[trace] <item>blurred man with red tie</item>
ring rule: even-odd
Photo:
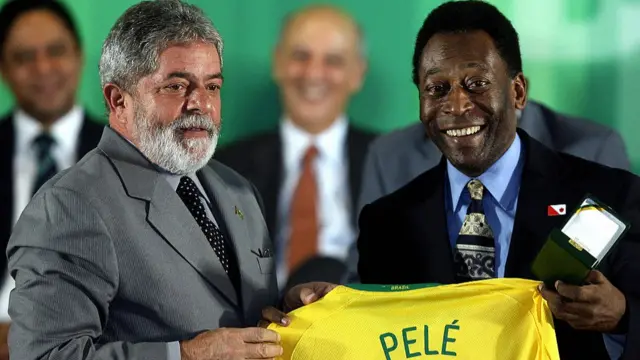
[[[241,141],[219,151],[216,158],[238,171],[256,185],[265,203],[267,224],[276,247],[278,282],[282,286],[291,273],[309,258],[319,255],[343,260],[355,237],[355,199],[358,194],[364,157],[373,135],[351,127],[346,111],[350,97],[360,89],[366,69],[366,62],[361,31],[352,18],[336,8],[324,6],[313,6],[300,11],[287,18],[274,55],[273,76],[280,89],[284,112],[279,130]]]

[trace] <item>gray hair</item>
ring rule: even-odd
[[[144,1],[131,7],[118,19],[109,33],[103,45],[99,66],[99,71],[102,88],[109,83],[114,84],[129,92],[133,92],[139,80],[157,70],[159,55],[170,46],[178,44],[184,44],[200,41],[214,45],[218,52],[222,66],[223,41],[215,27],[202,10],[193,5],[187,4],[179,0],[158,0],[156,1]]]

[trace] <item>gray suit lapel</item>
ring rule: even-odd
[[[143,155],[132,145],[109,128],[107,127],[98,147],[101,151],[105,153],[119,173],[128,196],[149,202],[147,209],[147,219],[150,224],[178,253],[214,287],[220,291],[233,304],[238,305],[238,299],[234,288],[199,226],[182,201],[169,184]]]
[[[241,289],[243,302],[243,307],[246,314],[250,303],[248,300],[252,298],[255,287],[254,288],[253,284],[264,282],[258,266],[257,256],[252,253],[252,246],[255,240],[250,238],[247,226],[247,222],[244,218],[241,199],[225,183],[210,167],[206,167],[200,171],[200,174],[203,185],[209,196],[213,198],[218,206],[223,221],[227,228],[227,233],[233,246],[238,261],[238,265],[240,273]]]
[[[148,221],[174,248],[188,262],[212,285],[219,289],[232,303],[238,305],[237,295],[232,283],[199,226],[180,198],[166,181],[162,179],[156,183],[148,212]]]

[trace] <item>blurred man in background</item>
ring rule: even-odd
[[[67,9],[58,2],[42,0],[13,0],[5,4],[0,11],[0,74],[15,98],[16,105],[13,111],[0,119],[0,243],[4,252],[13,225],[32,196],[44,182],[57,172],[72,165],[97,144],[104,127],[91,119],[76,101],[76,94],[81,74],[83,58],[80,37],[73,19]],[[0,259],[2,293],[0,295],[0,321],[10,321],[7,313],[9,292],[13,287],[13,280],[6,275],[6,259],[3,255]],[[6,345],[4,331],[0,336],[0,341]]]
[[[276,247],[278,281],[281,286],[285,284],[289,274],[313,256],[328,256],[344,260],[349,247],[354,240],[356,215],[356,201],[361,181],[361,172],[367,147],[374,135],[356,129],[349,124],[349,118],[346,113],[350,98],[361,88],[367,66],[361,30],[352,18],[336,8],[325,6],[311,6],[291,15],[286,20],[274,55],[273,76],[280,89],[284,113],[278,130],[241,141],[219,151],[215,157],[241,173],[256,185],[265,203],[267,223]]]

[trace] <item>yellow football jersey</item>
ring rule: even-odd
[[[559,356],[551,312],[546,302],[536,289],[539,281],[512,279],[494,279],[449,285],[422,284],[418,285],[361,285],[339,286],[319,301],[291,312],[291,325],[284,327],[273,324],[268,327],[280,333],[284,349],[283,360],[337,360],[341,359],[372,360],[424,359],[515,360],[557,360]]]

